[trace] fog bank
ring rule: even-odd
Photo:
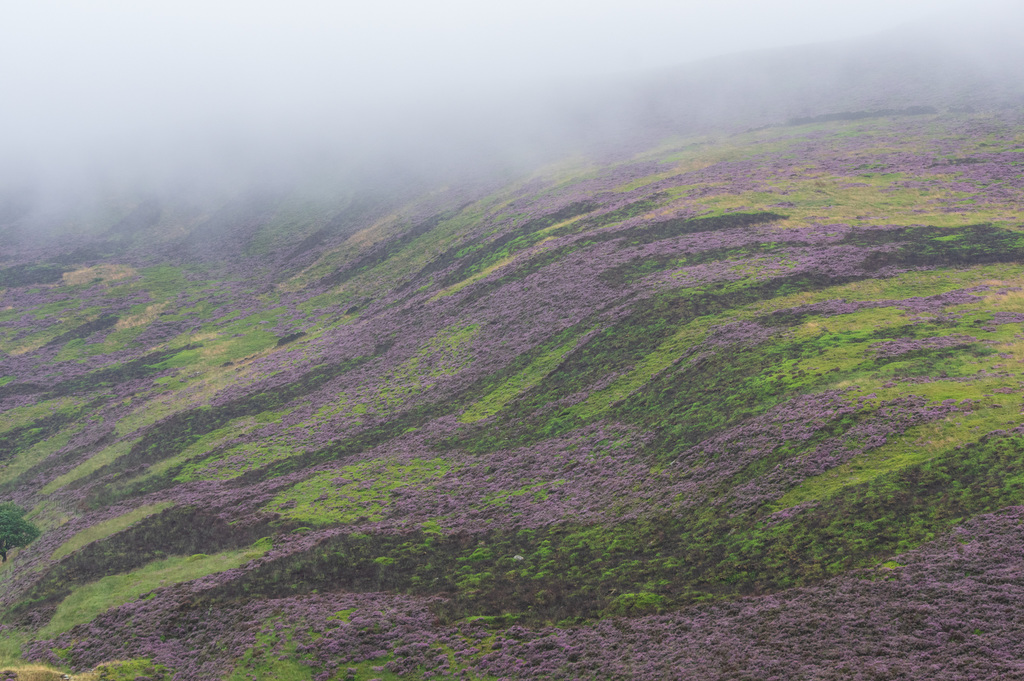
[[[309,0],[296,3],[134,3],[109,1],[9,3],[0,33],[0,83],[6,104],[0,112],[0,188],[40,201],[68,200],[109,187],[166,192],[213,185],[291,182],[326,173],[365,179],[398,174],[425,178],[473,176],[485,169],[514,170],[561,154],[624,147],[638,139],[710,129],[778,124],[790,118],[860,108],[903,106],[1000,106],[1015,99],[1021,72],[1018,41],[1023,15],[1007,2],[865,2],[839,9],[793,0],[767,4],[735,0],[708,6],[647,0],[628,9],[615,2],[520,3],[493,7],[455,0],[428,4],[391,1],[366,7]]]

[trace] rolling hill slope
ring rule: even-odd
[[[1024,120],[1017,109],[975,113],[904,109],[824,118],[712,137],[672,137],[613,161],[576,158],[515,179],[396,194],[269,190],[200,200],[122,198],[69,231],[37,238],[15,210],[0,228],[0,499],[15,501],[45,533],[0,568],[3,655],[82,671],[113,660],[104,678],[593,678],[1024,678],[1024,633],[1015,603],[1024,593],[1021,517],[1024,500]]]

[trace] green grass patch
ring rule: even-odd
[[[23,668],[28,665],[22,656],[22,649],[31,642],[32,638],[27,631],[10,628],[5,630],[0,638],[0,669],[16,669]]]
[[[79,317],[78,313],[81,303],[76,298],[72,297],[67,299],[44,304],[34,309],[33,314],[37,319],[41,319],[47,316],[54,315],[58,315],[64,312],[71,312],[72,310],[76,313],[75,318]]]
[[[193,364],[199,359],[200,355],[199,351],[191,349],[189,350],[183,350],[165,360],[150,366],[154,369],[160,369],[179,368]]]
[[[351,413],[365,413],[370,406],[381,412],[395,407],[432,386],[438,378],[456,375],[472,362],[471,344],[480,332],[479,324],[460,324],[445,328],[427,342],[411,357],[382,379],[377,390],[377,395],[372,405],[351,404]]]
[[[297,658],[295,651],[295,644],[286,645],[272,656],[265,654],[267,643],[258,636],[260,640],[258,647],[248,650],[242,657],[237,666],[227,678],[227,681],[249,681],[255,680],[280,681],[310,681],[313,677],[313,667]],[[331,679],[342,679],[352,678],[340,673]]]
[[[287,519],[319,524],[370,522],[382,519],[394,491],[407,486],[430,489],[430,481],[445,476],[454,468],[450,462],[440,459],[414,459],[402,463],[376,459],[316,474],[276,496],[265,508],[268,512],[277,512]]]
[[[272,463],[303,454],[305,450],[297,446],[260,443],[253,443],[235,446],[198,461],[186,464],[174,478],[174,482],[184,482],[200,480],[228,480],[236,478],[248,472],[262,468]],[[154,473],[160,470],[165,470],[174,465],[174,461],[180,461],[178,456],[173,461],[169,460],[166,466],[163,461],[155,467]]]
[[[163,265],[141,269],[140,273],[142,277],[141,288],[149,292],[155,301],[163,301],[174,297],[180,292],[189,288],[191,283],[186,278],[183,270],[172,266]]]
[[[243,655],[227,681],[251,681],[254,677],[258,681],[310,681],[313,677],[313,667],[302,660],[304,656],[298,653],[293,630],[287,629],[280,632],[260,632],[257,636],[258,644]],[[329,677],[329,681],[396,681],[407,677],[392,673],[382,668],[392,657],[385,656],[376,659],[345,663]]]
[[[497,413],[509,402],[541,382],[550,372],[554,370],[568,353],[574,349],[579,341],[579,337],[573,339],[540,355],[523,370],[509,378],[463,412],[458,419],[465,424],[484,419]]]
[[[129,602],[152,590],[235,568],[263,555],[272,548],[268,540],[262,540],[248,548],[199,557],[177,556],[155,561],[129,573],[110,575],[99,580],[76,588],[61,602],[49,623],[38,632],[37,638],[51,638],[79,624],[87,623],[106,610]]]
[[[140,659],[114,661],[102,663],[96,667],[95,672],[98,676],[99,681],[135,681],[140,678],[148,679],[165,678],[171,675],[171,670],[164,665],[158,664],[147,658],[138,658]]]

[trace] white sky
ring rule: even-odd
[[[172,140],[171,131],[223,129],[228,136],[305,124],[318,113],[368,121],[384,115],[412,116],[418,106],[435,106],[453,94],[470,98],[551,79],[639,70],[741,51],[865,36],[939,15],[996,22],[1015,4],[1007,0],[858,0],[846,2],[807,0],[335,0],[0,0],[0,154],[58,158],[80,148],[95,154],[112,147]]]
[[[65,81],[72,75],[109,84],[113,78],[171,74],[199,78],[240,74],[300,79],[337,69],[349,76],[360,72],[399,77],[437,77],[438,70],[469,76],[488,72],[500,77],[596,73],[652,67],[749,49],[834,40],[868,34],[942,14],[993,15],[1010,7],[1012,3],[956,0],[859,0],[850,3],[819,0],[446,0],[3,0],[0,4],[0,53],[4,70]]]

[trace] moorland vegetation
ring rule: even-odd
[[[970,113],[925,109],[817,119],[717,136],[674,137],[599,161],[576,157],[504,183],[456,186],[400,197],[345,192],[312,200],[300,188],[191,202],[128,196],[76,233],[37,238],[23,216],[0,225],[0,494],[42,532],[0,566],[0,664],[40,663],[114,679],[684,678],[747,679],[1024,678],[1024,554],[1024,116],[1018,108]]]

